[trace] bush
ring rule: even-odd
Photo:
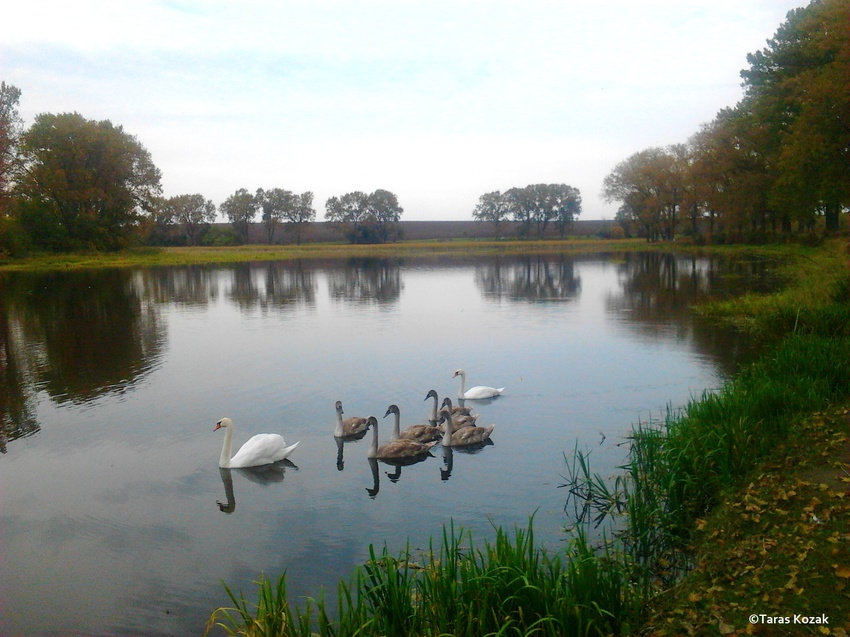
[[[29,238],[24,230],[21,226],[15,219],[7,217],[0,217],[0,258],[17,257],[25,256],[29,250],[30,246]]]
[[[231,246],[238,245],[240,242],[235,232],[231,229],[227,229],[215,227],[211,227],[203,236],[201,242],[205,246]]]

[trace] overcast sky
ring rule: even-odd
[[[0,79],[23,90],[19,110],[28,127],[38,113],[78,112],[86,118],[111,121],[139,139],[162,172],[165,196],[199,193],[219,204],[239,188],[279,187],[298,192],[313,190],[319,220],[327,197],[381,188],[396,192],[408,220],[468,219],[481,194],[536,183],[566,183],[582,191],[584,219],[612,218],[618,206],[601,200],[602,180],[620,160],[648,147],[683,142],[724,107],[734,105],[741,97],[739,71],[747,66],[746,54],[763,48],[791,9],[808,4],[802,0],[504,0],[196,0],[81,0],[59,3],[54,0],[25,0],[4,8],[0,53]]]

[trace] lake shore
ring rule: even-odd
[[[342,259],[351,258],[425,258],[438,259],[449,255],[456,256],[538,254],[585,254],[636,251],[692,252],[722,254],[751,253],[781,257],[788,254],[793,254],[800,248],[788,245],[751,247],[735,246],[719,246],[703,247],[685,243],[648,243],[642,239],[611,240],[594,238],[569,238],[562,240],[464,240],[404,241],[382,244],[315,243],[297,245],[265,245],[253,244],[223,247],[141,247],[112,252],[70,253],[44,253],[16,259],[0,259],[0,271],[57,270],[120,267],[147,267],[218,264],[261,261]]]

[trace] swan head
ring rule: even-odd
[[[453,375],[453,378],[458,376],[465,377],[465,372],[463,369],[459,369],[455,371]]]
[[[427,394],[424,400],[428,400],[430,398],[438,399],[438,395],[436,391],[432,388]]]
[[[232,422],[230,418],[226,417],[221,419],[217,422],[215,427],[213,431],[217,431],[218,429],[232,426]]]
[[[398,406],[394,404],[391,404],[384,415],[384,418],[392,413],[397,415],[400,413],[399,410]]]
[[[450,410],[452,409],[453,405],[451,400],[448,396],[446,397],[445,397],[442,403],[442,407],[446,407]]]
[[[367,425],[370,426],[377,428],[378,422],[376,417],[374,416],[369,416],[367,419]]]
[[[335,404],[335,408],[338,413],[340,414],[344,413],[343,411],[342,402],[338,399]]]

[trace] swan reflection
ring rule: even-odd
[[[454,452],[472,455],[480,453],[484,448],[496,444],[489,438],[477,444],[460,447],[443,447],[443,457],[444,467],[440,467],[440,473],[441,481],[448,481],[452,474],[453,468]]]
[[[231,513],[235,511],[236,503],[233,484],[233,474],[239,474],[251,482],[264,486],[282,482],[285,477],[285,470],[289,468],[297,471],[299,467],[289,460],[285,459],[276,463],[255,467],[234,469],[219,467],[220,476],[224,486],[226,502],[217,501],[215,502],[223,513]]]
[[[400,480],[403,467],[409,466],[420,463],[433,456],[429,453],[426,455],[422,455],[411,458],[399,459],[381,459],[379,461],[394,467],[394,471],[390,472],[385,472],[387,476],[392,483],[396,483]],[[372,500],[376,497],[380,489],[380,472],[377,458],[371,457],[366,460],[368,460],[372,476],[373,482],[372,486],[365,489]]]
[[[350,436],[340,437],[335,436],[334,439],[337,446],[337,453],[336,466],[338,471],[344,471],[344,449],[346,444],[356,442],[364,438],[368,430],[364,430],[358,434]]]

